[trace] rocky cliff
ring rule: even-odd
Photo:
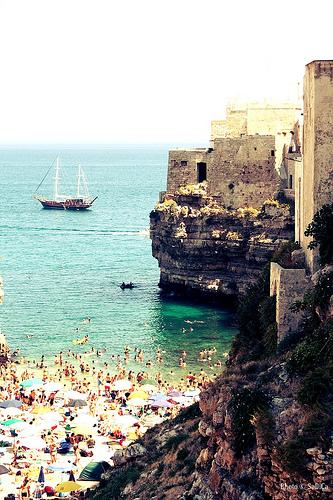
[[[153,255],[158,261],[160,268],[160,287],[167,289],[235,297],[244,293],[246,286],[256,281],[263,267],[270,259],[282,240],[292,239],[294,225],[290,207],[273,200],[269,201],[259,210],[249,208],[234,210],[227,210],[218,204],[216,200],[207,196],[203,192],[198,194],[177,194],[159,203],[150,215],[150,225]]]

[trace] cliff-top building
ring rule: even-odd
[[[182,186],[207,181],[208,194],[216,198],[219,203],[229,208],[251,207],[260,208],[266,199],[274,198],[281,189],[289,189],[288,195],[292,195],[294,187],[294,159],[300,156],[301,145],[300,138],[300,129],[301,107],[295,104],[285,103],[277,105],[254,103],[253,104],[229,106],[226,111],[226,120],[212,121],[210,148],[183,149],[171,150],[169,154],[167,192],[174,193]]]
[[[304,116],[303,139],[303,161],[298,163],[296,167],[295,198],[295,240],[299,242],[305,256],[305,267],[301,269],[284,269],[275,263],[271,264],[271,295],[276,295],[276,319],[278,327],[278,336],[279,340],[296,330],[301,319],[301,314],[293,313],[290,308],[291,304],[298,300],[302,299],[305,290],[310,283],[309,276],[319,269],[318,250],[309,250],[308,246],[311,239],[305,236],[304,232],[313,219],[316,212],[325,204],[333,204],[333,60],[316,60],[306,65],[304,81]]]

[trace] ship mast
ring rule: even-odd
[[[77,198],[80,198],[80,191],[81,175],[81,166],[79,163],[78,170],[77,189]]]
[[[60,171],[60,166],[59,157],[57,157],[56,164],[55,182],[54,195],[54,199],[57,200],[59,196],[58,189],[59,189]]]

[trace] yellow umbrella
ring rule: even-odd
[[[33,465],[31,466],[30,466],[27,472],[27,476],[32,479],[36,479],[37,480],[39,474],[40,468],[40,466],[38,465]]]
[[[68,493],[73,491],[77,491],[83,488],[77,483],[74,481],[65,481],[67,482],[60,483],[56,486],[55,491],[58,493]]]
[[[128,399],[148,399],[148,393],[142,390],[138,390],[140,391],[135,391],[132,393],[131,394]]]
[[[84,424],[80,424],[82,425],[79,425],[73,429],[72,430],[75,434],[90,435],[94,433],[95,431],[95,429],[90,426]]]
[[[35,408],[34,408],[31,413],[34,414],[45,414],[53,411],[52,410],[50,407],[43,406],[39,406]]]

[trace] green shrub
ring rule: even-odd
[[[325,368],[319,368],[308,374],[303,380],[302,385],[298,393],[298,400],[303,404],[312,406],[324,404],[327,397],[331,394],[333,390],[333,367],[327,367]]]
[[[264,351],[267,356],[272,356],[276,354],[277,346],[277,323],[275,322],[269,326],[266,330],[263,336],[263,339]]]
[[[285,243],[282,245],[277,249],[272,257],[271,261],[274,262],[278,263],[280,265],[284,268],[293,268],[295,267],[292,261],[292,252],[295,250],[300,248],[299,244],[293,241],[288,241],[290,242]]]
[[[261,333],[259,308],[261,301],[265,299],[269,294],[269,266],[266,266],[262,274],[257,283],[248,287],[246,293],[239,304],[238,311],[238,316],[240,335],[250,339],[260,338]]]
[[[181,433],[179,435],[173,436],[168,439],[164,445],[164,447],[166,450],[170,450],[178,447],[180,443],[181,443],[188,438],[187,434]]]
[[[332,236],[333,232],[333,204],[326,204],[315,214],[313,220],[307,228],[304,234],[307,236],[313,237],[313,239],[308,246],[311,249],[319,247],[319,252],[321,264],[331,263],[333,259],[333,240]]]
[[[287,363],[287,369],[290,374],[299,373],[306,373],[316,368],[333,362],[333,319],[330,319],[323,324],[318,328],[295,348],[290,357]]]
[[[140,476],[142,470],[138,467],[129,467],[124,470],[117,471],[111,476],[107,484],[104,488],[98,490],[93,494],[92,499],[95,500],[110,500],[117,499],[117,500],[121,497],[121,493],[127,484],[131,483],[135,483]]]
[[[189,457],[184,460],[184,465],[187,469],[187,473],[190,474],[195,471],[195,460]]]
[[[188,450],[184,448],[182,449],[180,449],[177,453],[176,459],[180,461],[183,461],[188,455]]]
[[[241,456],[253,446],[255,442],[255,429],[253,419],[255,415],[267,409],[268,407],[268,398],[263,392],[257,389],[243,388],[238,391],[234,390],[228,406],[228,410],[232,418],[232,429],[235,453],[239,456]]]

